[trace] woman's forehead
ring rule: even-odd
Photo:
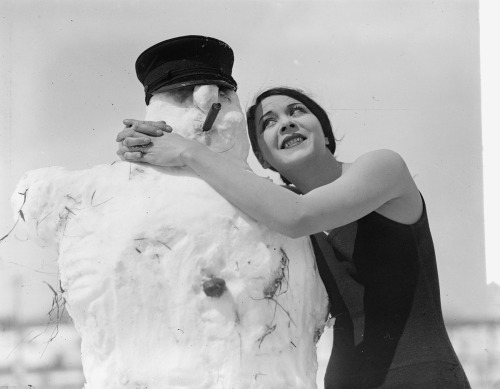
[[[285,95],[272,95],[274,96],[269,96],[265,98],[261,101],[260,107],[264,115],[267,111],[271,111],[277,108],[285,107],[291,104],[299,103],[301,102],[289,96]]]
[[[285,95],[274,95],[263,98],[256,108],[255,113],[255,119],[257,124],[262,117],[268,114],[282,110],[291,105],[296,104],[301,102],[289,96]]]

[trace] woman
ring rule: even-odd
[[[279,172],[285,182],[293,184],[293,190],[288,190],[231,164],[223,157],[200,144],[170,133],[167,125],[164,133],[145,154],[135,151],[133,147],[146,145],[151,141],[135,131],[154,136],[156,128],[140,122],[124,122],[127,126],[116,139],[122,142],[118,154],[127,161],[143,161],[162,166],[188,166],[229,201],[256,220],[285,235],[295,237],[317,234],[313,239],[319,268],[331,301],[331,315],[335,317],[334,344],[325,379],[325,388],[466,388],[469,384],[446,333],[441,312],[436,262],[424,201],[402,158],[392,151],[382,150],[366,153],[352,163],[342,163],[334,157],[335,141],[327,114],[317,103],[299,91],[287,88],[273,88],[259,95],[247,114],[248,128],[253,150],[262,166]],[[321,242],[323,231],[328,234],[328,243]]]

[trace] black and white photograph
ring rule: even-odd
[[[496,165],[498,74],[494,56],[495,8],[491,0],[334,0],[330,1],[264,0],[101,0],[4,0],[0,6],[0,389],[237,389],[500,388],[500,266],[495,223],[499,216]]]

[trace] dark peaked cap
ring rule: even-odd
[[[236,90],[237,85],[231,74],[234,61],[234,55],[230,46],[219,40],[209,37],[192,35],[178,37],[161,42],[149,48],[140,55],[135,63],[137,76],[144,87],[147,105],[154,91],[166,91],[192,85],[211,84],[224,86]]]

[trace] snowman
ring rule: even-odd
[[[12,198],[13,210],[22,216],[20,223],[34,241],[57,248],[61,284],[67,308],[82,339],[81,350],[86,389],[245,388],[316,388],[316,344],[327,317],[327,295],[318,273],[309,238],[291,239],[269,230],[235,208],[187,168],[162,168],[140,163],[118,162],[81,171],[52,167],[28,172],[19,183]],[[198,141],[245,167],[249,149],[244,117],[231,75],[232,51],[226,44],[212,38],[189,36],[169,40],[154,46],[140,56],[136,65],[139,78],[145,86],[147,106],[145,120],[164,120],[179,134]]]

